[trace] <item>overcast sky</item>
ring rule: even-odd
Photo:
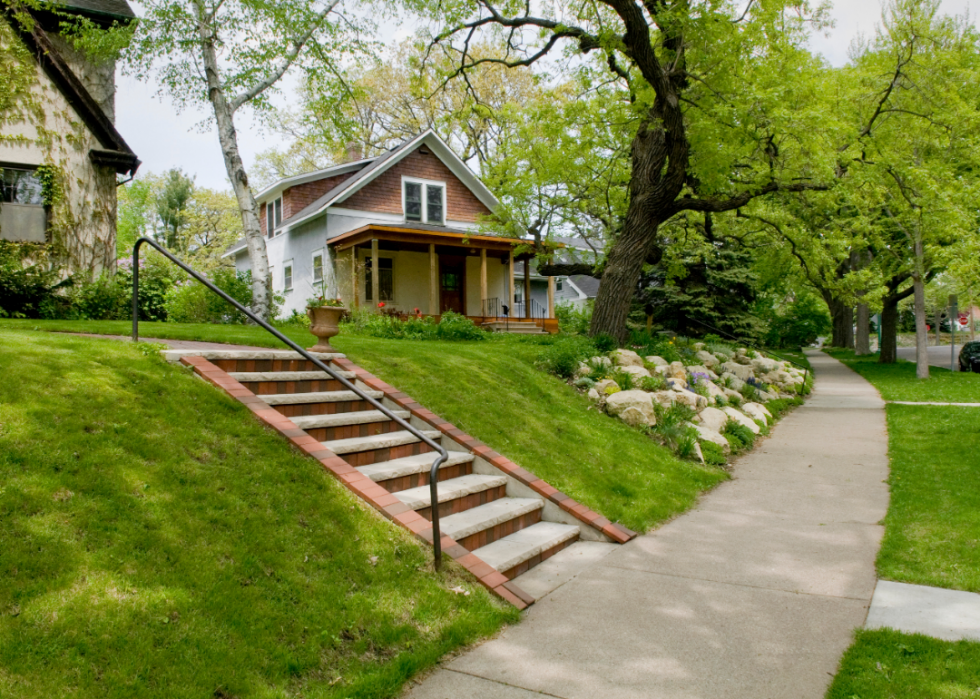
[[[200,112],[186,111],[178,115],[169,100],[155,97],[156,87],[120,74],[117,78],[116,110],[117,127],[142,161],[141,172],[161,172],[177,166],[195,177],[198,185],[219,189],[229,189],[228,182],[216,134],[212,131],[201,131],[198,126],[206,114]],[[881,12],[879,0],[834,0],[833,16],[836,25],[827,35],[814,37],[812,45],[814,51],[822,54],[833,66],[846,63],[849,44],[859,34],[870,35],[879,21]],[[238,135],[246,170],[253,164],[256,154],[273,147],[286,145],[283,139],[276,134],[264,131],[244,113],[237,118]],[[974,22],[978,0],[942,0],[942,10],[948,14],[960,14],[969,9]],[[393,42],[404,37],[406,30],[389,29],[387,33]],[[289,100],[288,95],[278,102],[282,104]],[[138,0],[133,3],[138,14]]]

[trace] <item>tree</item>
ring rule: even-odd
[[[156,196],[155,204],[157,215],[162,225],[164,232],[164,240],[160,241],[172,251],[176,252],[182,249],[180,242],[182,230],[187,224],[187,211],[189,203],[194,191],[194,179],[185,175],[181,169],[171,169],[164,175],[161,189]]]
[[[271,3],[254,0],[148,0],[142,5],[145,11],[128,52],[129,70],[144,80],[154,76],[179,106],[208,104],[214,120],[226,170],[238,204],[251,263],[254,313],[267,319],[272,311],[268,260],[256,204],[238,146],[235,118],[245,106],[261,113],[268,109],[270,94],[291,69],[329,73],[342,82],[342,58],[365,48],[359,37],[365,23],[354,14],[340,14],[341,0],[282,0]]]
[[[638,2],[613,0],[591,3],[552,2],[498,5],[490,0],[479,0],[475,15],[470,3],[418,2],[423,7],[442,10],[449,26],[433,38],[433,44],[455,53],[457,78],[488,62],[518,67],[541,62],[558,44],[570,43],[581,73],[590,73],[593,84],[616,84],[632,118],[622,127],[629,133],[631,161],[626,212],[609,247],[590,332],[607,332],[622,340],[626,337],[626,319],[643,265],[659,261],[663,249],[657,233],[664,223],[682,211],[718,213],[738,209],[759,196],[778,191],[800,191],[823,187],[830,173],[826,162],[810,162],[806,145],[819,130],[808,102],[813,96],[813,78],[821,69],[804,47],[809,24],[822,18],[804,2],[753,3],[740,15],[733,6],[686,0]],[[504,57],[478,57],[469,50],[481,35],[496,31],[502,38]],[[545,265],[544,273],[561,271]]]

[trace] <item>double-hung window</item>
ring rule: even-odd
[[[284,281],[284,290],[287,291],[292,290],[293,286],[293,262],[290,260],[284,264],[284,269],[283,267],[284,275],[283,279]]]
[[[423,222],[438,225],[443,225],[445,221],[445,185],[441,183],[435,183],[412,180],[404,180],[403,185],[405,219],[409,221]]]
[[[314,284],[321,284],[323,281],[323,253],[314,253],[312,263],[313,271],[313,278],[312,280]]]
[[[278,234],[274,231],[282,220],[282,198],[280,197],[273,202],[268,202],[266,206],[267,224],[266,230],[268,238]]]
[[[45,242],[47,223],[40,178],[34,169],[0,167],[0,236],[5,240],[24,242]]]

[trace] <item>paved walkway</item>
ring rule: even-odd
[[[772,437],[735,465],[735,478],[704,497],[695,509],[655,531],[624,546],[532,606],[523,622],[453,661],[407,692],[410,699],[534,699],[544,696],[577,699],[616,698],[821,699],[855,628],[863,627],[876,582],[873,563],[883,531],[877,523],[887,509],[887,443],[883,403],[871,385],[824,353],[810,352],[817,379],[814,396],[775,427]]]
[[[950,345],[934,345],[930,344],[927,348],[928,365],[949,369],[951,365],[951,349]],[[916,363],[916,349],[912,347],[910,348],[897,348],[897,357]],[[953,350],[953,356],[957,359],[952,363],[955,371],[959,371],[958,361],[959,353],[962,347],[962,344],[957,344]],[[962,337],[959,333],[957,337]]]
[[[865,627],[870,629],[886,627],[909,633],[919,633],[950,641],[965,640],[980,641],[980,594],[883,580],[878,580]]]
[[[167,345],[172,349],[183,350],[222,350],[227,349],[251,351],[266,351],[270,348],[231,344],[196,341],[153,338],[140,336],[140,341]],[[131,336],[109,335],[86,333],[63,333],[85,337],[99,339],[108,339],[122,341],[131,341]]]

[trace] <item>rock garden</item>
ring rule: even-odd
[[[806,371],[788,362],[766,356],[758,351],[699,342],[677,347],[672,340],[663,354],[681,357],[672,361],[657,355],[643,356],[632,349],[615,349],[607,354],[588,357],[579,362],[569,381],[599,409],[632,426],[646,431],[683,457],[717,465],[726,465],[729,456],[751,447],[756,437],[767,432],[774,419],[790,407],[800,403],[810,387]]]

